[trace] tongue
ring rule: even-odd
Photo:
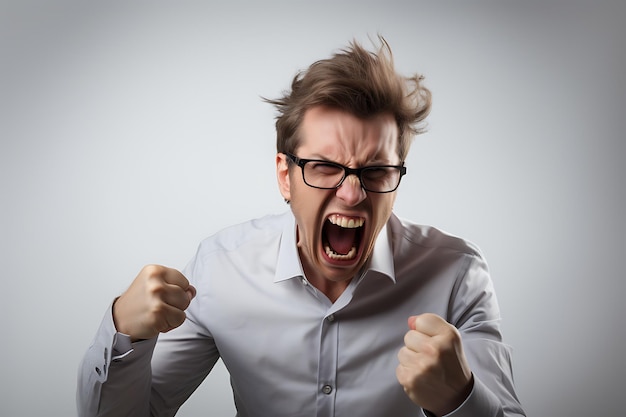
[[[344,228],[331,224],[327,224],[326,229],[326,237],[330,246],[335,253],[340,254],[347,254],[351,249],[354,245],[355,237],[357,229],[350,229]]]

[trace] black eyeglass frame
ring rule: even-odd
[[[368,166],[357,168],[350,168],[335,162],[317,159],[308,159],[300,158],[290,153],[284,152],[284,154],[293,162],[301,168],[303,181],[310,187],[320,189],[338,189],[349,175],[355,175],[359,179],[361,187],[366,191],[383,194],[396,191],[400,184],[402,177],[408,173],[403,161],[401,165],[384,165]],[[312,185],[305,180],[304,167],[308,162],[317,162],[335,166],[342,169],[344,172],[343,176],[339,183],[333,187],[323,187]],[[381,168],[394,168],[398,170],[400,174],[397,184],[393,189],[386,191],[378,191],[367,188],[364,183],[362,177],[362,172],[370,170],[379,169]]]

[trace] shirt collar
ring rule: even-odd
[[[279,282],[298,277],[304,277],[303,269],[300,260],[296,242],[296,222],[292,212],[289,210],[284,215],[283,229],[280,243],[275,277],[274,282]]]
[[[289,210],[284,216],[284,224],[279,249],[276,272],[274,282],[279,282],[298,277],[304,277],[304,273],[300,260],[296,242],[296,222],[292,212]],[[366,266],[365,275],[370,271],[376,272],[385,276],[395,283],[395,272],[393,258],[393,252],[390,235],[391,231],[388,222],[381,230],[377,238],[370,260]]]
[[[393,254],[393,250],[391,242],[391,229],[389,221],[381,230],[378,236],[367,267],[366,272],[373,271],[386,276],[393,282],[396,283]]]

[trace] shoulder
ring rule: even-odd
[[[482,254],[479,248],[474,243],[462,238],[443,231],[433,226],[418,224],[408,220],[392,215],[389,221],[390,231],[394,248],[394,253],[415,253],[415,251],[424,252],[445,252],[461,256],[466,255],[470,257],[483,258]]]
[[[223,251],[232,251],[251,244],[256,245],[263,245],[280,238],[281,235],[292,219],[290,212],[284,212],[286,213],[269,215],[226,227],[200,242],[200,251],[206,253],[218,250]]]

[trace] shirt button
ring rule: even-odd
[[[332,386],[328,385],[324,385],[322,388],[322,392],[327,395],[329,395],[333,390]]]
[[[304,286],[307,286],[308,284],[308,283],[306,279],[307,278],[302,278],[302,279],[301,281]]]
[[[335,317],[334,314],[332,314],[328,316],[327,319],[329,322],[333,322],[335,321]]]

